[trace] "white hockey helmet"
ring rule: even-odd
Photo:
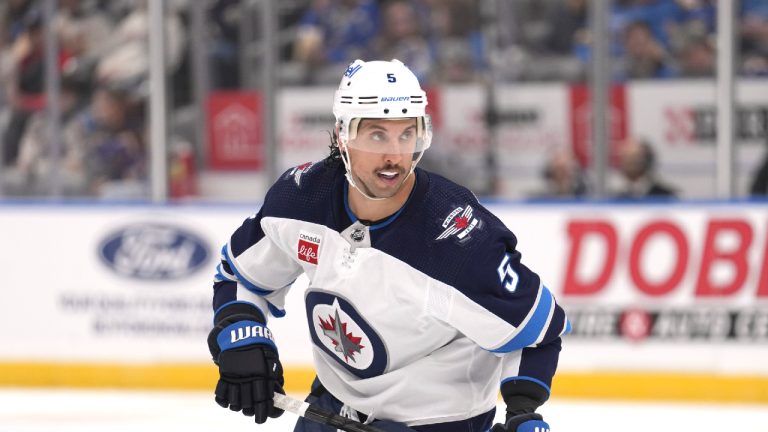
[[[357,127],[361,119],[388,119],[397,120],[408,118],[416,118],[416,131],[413,144],[402,148],[402,152],[413,153],[415,161],[430,146],[432,138],[431,118],[426,114],[427,98],[414,73],[399,60],[366,62],[358,59],[351,63],[345,71],[334,97],[333,111],[339,132],[339,143],[347,146],[373,152],[392,152],[392,148],[377,147],[371,143],[357,138]]]

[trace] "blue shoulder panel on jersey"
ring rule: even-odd
[[[258,213],[248,219],[231,235],[230,244],[233,257],[237,257],[264,237],[264,233],[261,227],[261,218],[272,217],[301,220],[326,226],[341,231],[334,222],[337,214],[342,205],[342,182],[345,182],[341,163],[326,164],[322,161],[311,164],[305,164],[287,171],[271,186],[266,195],[262,206]]]
[[[248,290],[258,295],[265,296],[273,292],[257,285],[240,272],[235,264],[235,259],[266,236],[260,224],[263,217],[273,217],[302,220],[327,226],[339,231],[344,227],[337,227],[339,209],[343,208],[342,197],[343,168],[340,162],[328,164],[320,161],[313,164],[304,164],[288,170],[274,183],[265,196],[263,204],[259,212],[247,219],[231,236],[229,244],[230,255],[226,245],[222,249],[222,266],[218,268],[214,278],[215,282],[214,304],[221,304],[236,298],[236,284],[232,280],[232,276]],[[268,302],[269,312],[276,317],[283,317],[287,312]]]
[[[435,279],[455,287],[455,280],[461,276],[459,269],[470,256],[472,243],[478,243],[470,237],[481,231],[476,227],[469,236],[460,239],[455,235],[437,239],[447,228],[443,226],[446,220],[450,223],[449,217],[457,208],[475,207],[479,205],[472,194],[466,189],[441,177],[417,168],[414,173],[416,177],[415,187],[407,203],[396,216],[384,222],[390,222],[376,230],[371,230],[371,240],[374,247],[404,262]]]
[[[327,164],[321,161],[313,164],[308,168],[301,172],[300,181],[296,182],[296,168],[286,171],[272,186],[265,197],[261,211],[264,217],[274,217],[301,220],[326,226],[341,232],[342,227],[337,227],[338,214],[343,205],[343,185],[345,181],[342,162]]]
[[[540,284],[538,276],[520,264],[520,254],[515,250],[517,239],[498,218],[484,208],[469,190],[437,175],[416,168],[416,186],[402,213],[385,228],[371,232],[372,246],[402,261],[433,278],[453,287],[498,317],[517,327],[528,314],[533,306]],[[513,277],[516,278],[516,290],[506,289]],[[500,269],[505,257],[508,266]]]
[[[235,257],[239,256],[239,255],[262,239],[265,235],[260,224],[261,216],[262,210],[245,220],[240,227],[237,228],[230,237],[229,245]]]

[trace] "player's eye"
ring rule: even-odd
[[[384,141],[386,140],[386,136],[384,133],[380,132],[373,132],[370,136],[373,141],[377,141],[379,142]]]
[[[409,129],[401,134],[400,139],[403,141],[409,141],[413,139],[414,134],[413,130]]]

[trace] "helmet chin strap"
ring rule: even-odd
[[[366,198],[373,201],[382,201],[393,197],[375,197],[371,196],[358,186],[354,179],[351,168],[350,156],[349,156],[348,152],[343,151],[341,152],[341,157],[345,167],[345,176],[350,185],[355,188],[358,192]],[[411,165],[410,169],[404,180],[402,181],[401,186],[404,184],[413,173],[418,163],[423,155],[423,150]]]

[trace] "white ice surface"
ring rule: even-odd
[[[158,432],[181,431],[185,432],[292,431],[295,417],[288,413],[261,426],[255,425],[251,419],[218,407],[207,392],[162,392],[26,389],[0,388],[0,432]],[[755,432],[768,432],[768,406],[659,403],[660,404],[559,400],[555,399],[548,402],[540,411],[551,425],[553,432]]]

